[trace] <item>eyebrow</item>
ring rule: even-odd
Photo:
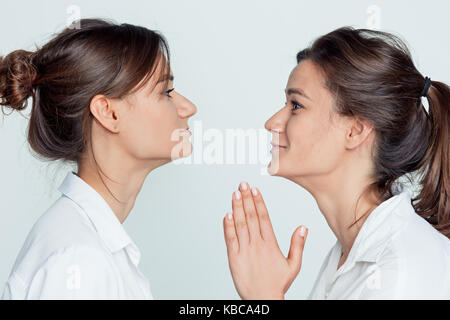
[[[285,90],[286,94],[289,95],[294,94],[298,94],[312,101],[312,100],[309,96],[305,94],[303,90],[299,88],[289,88]]]
[[[157,83],[163,82],[169,80],[167,81],[172,81],[174,80],[174,76],[170,74],[166,74],[160,79],[159,79]]]
[[[157,82],[157,83],[152,86],[148,91],[147,95],[150,95],[153,91],[159,84],[159,83],[164,82],[173,81],[174,77],[172,74],[166,74],[160,78]],[[150,84],[150,81],[149,82]]]

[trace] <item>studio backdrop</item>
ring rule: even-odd
[[[154,299],[238,299],[229,270],[222,224],[224,215],[231,210],[231,196],[242,180],[259,188],[265,200],[281,250],[287,255],[292,233],[299,225],[306,225],[309,229],[301,271],[286,295],[286,299],[305,299],[311,290],[325,256],[336,241],[313,197],[305,190],[287,180],[267,174],[266,168],[269,161],[270,136],[264,127],[265,121],[286,103],[284,91],[290,71],[296,65],[296,53],[311,44],[314,39],[339,27],[346,26],[387,31],[399,36],[409,45],[417,69],[434,79],[450,84],[450,44],[448,40],[450,3],[443,0],[422,1],[414,0],[383,1],[379,0],[315,1],[211,1],[207,0],[97,1],[30,1],[2,1],[2,18],[0,22],[0,56],[17,49],[34,50],[77,19],[90,17],[110,19],[117,23],[129,23],[160,31],[167,39],[170,49],[175,88],[197,105],[198,111],[188,122],[192,132],[193,153],[189,158],[155,169],[148,177],[124,226],[142,252],[140,268],[150,282]],[[42,162],[31,154],[26,138],[30,106],[23,111],[2,117],[0,124],[0,286],[2,290],[17,255],[34,222],[60,195],[57,189],[67,172],[76,168],[61,162]],[[235,137],[240,134],[246,137],[241,141]]]

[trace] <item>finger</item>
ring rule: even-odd
[[[259,218],[259,223],[261,235],[264,240],[271,241],[276,241],[276,239],[267,209],[265,203],[261,194],[257,188],[253,187],[251,192],[253,197],[254,202],[258,218]]]
[[[250,242],[260,240],[261,238],[260,228],[255,206],[251,192],[248,183],[242,182],[239,187],[242,197],[243,202],[243,206],[250,238]]]
[[[287,261],[291,268],[293,274],[297,275],[300,270],[302,261],[303,251],[307,236],[308,232],[307,228],[303,226],[299,226],[294,232],[291,239],[291,244],[289,253]]]
[[[228,253],[228,255],[237,253],[239,250],[239,244],[235,229],[235,227],[232,214],[231,213],[227,213],[223,221],[224,235]]]
[[[242,198],[239,189],[233,193],[232,202],[233,213],[235,228],[239,243],[239,249],[241,250],[248,246],[249,242],[249,234],[247,225],[245,215],[243,208]]]

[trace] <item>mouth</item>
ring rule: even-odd
[[[273,146],[271,150],[270,149],[270,153],[273,153],[274,149],[277,153],[281,150],[286,148],[286,146],[279,145],[272,142],[271,143],[272,147]]]
[[[271,141],[271,145],[275,148],[286,148],[286,146],[279,145],[272,142]]]

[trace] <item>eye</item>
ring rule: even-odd
[[[292,103],[292,107],[291,110],[293,111],[299,109],[304,108],[303,106],[295,101],[290,102]]]
[[[172,98],[172,96],[170,96],[170,92],[171,92],[175,89],[173,88],[171,89],[170,89],[166,91],[165,90],[165,95],[169,97],[170,98]]]

